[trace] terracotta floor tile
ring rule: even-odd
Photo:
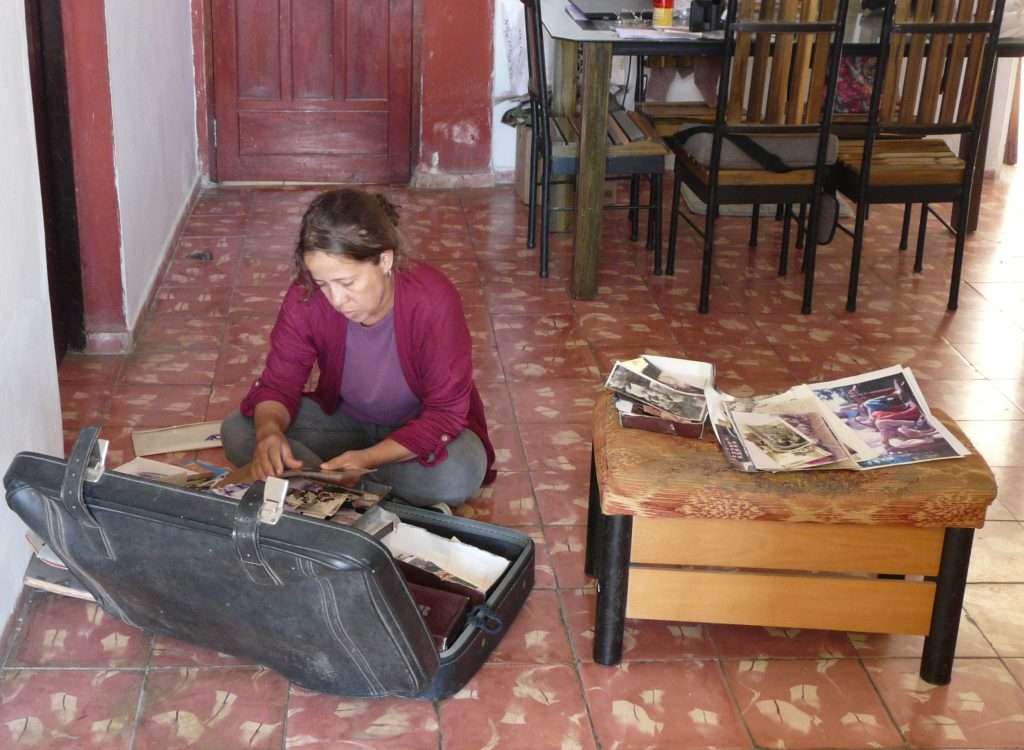
[[[968,577],[969,583],[1008,583],[1024,581],[1024,525],[1015,521],[991,521],[975,531]]]
[[[259,749],[281,747],[288,683],[274,672],[262,669],[237,668],[217,669],[183,668],[153,671],[147,675],[144,693],[144,700],[135,743],[136,750],[168,750],[197,747],[223,748],[240,747]]]
[[[246,286],[236,285],[232,291],[229,304],[229,313],[264,316],[269,315],[276,316],[288,288],[287,286]]]
[[[642,663],[623,663],[613,668],[589,663],[580,665],[580,671],[596,732],[603,746],[630,749],[662,747],[682,750],[713,747],[724,748],[749,748],[750,742],[730,699],[717,664],[712,660],[687,660],[672,662]]]
[[[555,573],[559,588],[582,588],[595,582],[584,574],[584,564],[586,544],[586,528],[582,526],[557,526],[545,528],[549,558]]]
[[[143,678],[142,672],[110,671],[51,671],[17,670],[0,673],[0,723],[8,731],[0,733],[0,743],[7,747],[36,747],[48,750],[78,750],[85,747],[99,747],[126,750],[130,747],[139,693]]]
[[[158,316],[148,316],[136,343],[136,352],[159,350],[159,351],[178,351],[195,348],[202,349],[216,348],[221,345],[226,323],[224,319],[211,319],[181,315],[166,315]]]
[[[871,633],[847,633],[848,637],[861,658],[880,657],[894,657],[921,658],[925,636],[915,635],[898,635]],[[961,615],[955,654],[957,658],[980,657],[995,657],[996,653],[978,628],[963,611]]]
[[[1020,686],[1024,689],[1024,658],[1013,658],[1011,659],[1003,659],[1004,664],[1017,681]]]
[[[1024,467],[1024,423],[1017,421],[957,421],[970,441],[986,460],[991,467]]]
[[[554,471],[538,471],[530,473],[540,515],[545,525],[586,525],[590,482],[589,463],[572,472]]]
[[[188,220],[182,234],[187,237],[198,236],[238,236],[244,233],[246,222],[243,216],[220,216],[210,215],[208,216],[193,216]]]
[[[828,659],[854,656],[856,652],[846,635],[842,632],[809,629],[720,625],[708,625],[711,639],[719,656],[728,659],[757,659],[786,657]]]
[[[251,381],[243,381],[236,384],[230,385],[215,384],[212,388],[207,408],[204,417],[204,421],[222,420],[239,409],[242,400],[248,393],[251,387]]]
[[[61,386],[69,385],[80,386],[102,386],[111,384],[115,382],[120,372],[126,358],[120,355],[91,355],[71,353],[67,353],[61,363],[58,374]]]
[[[901,738],[860,663],[854,660],[766,660],[757,659],[724,663],[725,674],[745,722],[757,745],[796,748],[826,747],[833,748],[893,747],[901,745]]]
[[[483,522],[512,527],[535,526],[541,523],[528,472],[506,472],[499,472],[494,484],[482,488],[476,496],[456,510],[457,515]]]
[[[543,527],[527,527],[521,530],[532,538],[535,546],[535,589],[552,589],[557,587],[553,566],[549,554],[547,541]]]
[[[346,748],[364,748],[368,750],[436,750],[439,746],[439,722],[434,704],[426,701],[391,699],[369,700],[348,699],[308,691],[292,686],[288,705],[287,733],[284,748],[310,748],[316,750],[342,750]]]
[[[237,239],[223,240],[185,238],[179,244],[161,280],[162,289],[189,287],[205,290],[220,289],[230,289],[236,282],[241,257]],[[165,311],[175,312],[172,306]]]
[[[121,382],[139,385],[208,385],[213,382],[215,370],[220,353],[217,349],[193,349],[185,351],[150,351],[128,355],[121,377]]]
[[[478,385],[482,385],[498,383],[504,383],[506,379],[501,360],[496,349],[483,347],[475,347],[473,352],[474,380]]]
[[[966,611],[998,654],[1005,657],[1024,657],[1024,583],[1016,582],[1001,584],[980,583],[967,585],[964,603]]]
[[[563,471],[572,472],[590,465],[590,424],[551,425],[547,424],[525,424],[520,427],[520,435],[530,471]]]
[[[494,469],[501,471],[519,472],[527,469],[527,460],[523,450],[518,429],[513,425],[503,425],[488,423],[488,436],[494,448],[496,457]]]
[[[1024,468],[991,467],[998,485],[997,503],[1007,510],[1016,520],[1024,520]]]
[[[1000,661],[993,659],[958,659],[954,661],[951,685],[939,687],[925,682],[918,677],[918,663],[913,660],[896,659],[892,660],[866,660],[865,666],[897,723],[910,744],[916,748],[997,748],[1018,747],[1024,734],[1024,692]]]
[[[1009,398],[1004,394],[996,383],[986,380],[949,381],[943,380],[928,380],[922,387],[930,408],[943,410],[952,418],[958,420],[1017,420],[1024,419],[1024,412]]]
[[[562,620],[559,597],[556,591],[535,589],[530,595],[526,603],[502,638],[489,660],[498,663],[570,663],[573,658],[565,626]]]
[[[180,313],[194,316],[223,317],[227,314],[231,292],[228,286],[174,286],[165,284],[157,291],[150,308],[154,314],[171,314]]]
[[[91,602],[36,592],[29,601],[26,621],[20,642],[6,666],[111,668],[142,667],[146,665],[150,650],[150,635],[113,617]]]
[[[154,637],[150,665],[153,668],[182,667],[219,667],[252,666],[230,655],[218,652],[168,637],[159,635]]]
[[[500,354],[509,381],[520,381],[558,379],[568,378],[583,381],[601,382],[601,376],[590,347],[584,343],[577,342],[567,346],[559,344],[529,345],[518,348],[501,350]]]
[[[627,619],[624,630],[622,661],[658,661],[697,658],[711,658],[715,656],[714,647],[708,634],[708,626],[697,623],[665,622],[650,620]],[[597,593],[592,589],[571,589],[561,588],[559,592],[574,647],[577,660],[584,662],[593,661],[593,647]]]
[[[494,314],[492,319],[499,352],[511,352],[525,347],[558,344],[563,346],[580,345],[585,343],[586,339],[573,316],[567,315],[549,315],[539,316]]]
[[[151,428],[186,424],[204,421],[210,394],[210,386],[186,385],[140,385],[126,384],[118,387],[112,397],[111,406],[107,420],[109,424]]]
[[[537,423],[551,423],[566,424],[579,423],[588,424],[592,422],[594,409],[597,399],[604,390],[600,382],[569,379],[544,378],[515,382],[508,385],[514,404],[517,418],[520,424]]]
[[[584,337],[593,344],[614,345],[628,344],[633,345],[658,345],[671,344],[674,339],[672,331],[665,316],[659,311],[647,313],[613,311],[609,312],[593,312],[577,313],[580,329]]]
[[[496,750],[532,750],[563,747],[590,750],[595,747],[576,673],[567,665],[548,665],[486,664],[468,685],[451,698],[440,704],[442,746],[447,750],[477,750],[486,747]]]

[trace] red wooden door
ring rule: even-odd
[[[218,180],[285,180],[359,183],[407,182],[411,167],[412,0],[213,0],[213,27],[216,162]]]

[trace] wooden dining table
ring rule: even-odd
[[[552,195],[553,205],[569,206],[575,201],[575,233],[571,295],[577,299],[595,299],[598,286],[598,270],[601,242],[601,222],[607,155],[606,134],[612,57],[616,55],[639,56],[713,56],[722,54],[723,38],[720,31],[697,38],[640,39],[620,37],[612,21],[577,21],[566,11],[566,0],[541,0],[542,20],[545,29],[555,42],[556,48],[552,86],[552,112],[572,115],[579,92],[581,129],[579,147],[579,166],[575,186],[560,186]],[[850,56],[878,56],[881,14],[862,11],[860,0],[850,0],[843,54]],[[997,51],[998,57],[1024,57],[1024,38],[1002,38]],[[582,47],[582,83],[577,78],[577,50]],[[983,173],[985,142],[983,138],[978,170]],[[977,206],[981,180],[976,180],[973,207]]]

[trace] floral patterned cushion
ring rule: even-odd
[[[988,507],[998,490],[992,473],[978,452],[962,458],[867,471],[826,470],[746,474],[729,468],[709,427],[701,440],[671,436],[620,427],[610,394],[603,394],[595,405],[593,439],[596,470],[602,494],[601,504],[604,514],[717,519],[734,519],[931,527],[982,527]],[[942,412],[934,412],[965,445],[974,450],[960,429]]]

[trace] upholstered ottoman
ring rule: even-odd
[[[949,683],[974,529],[981,527],[997,489],[992,473],[980,455],[869,471],[816,471],[745,474],[729,468],[709,428],[699,441],[620,427],[610,393],[599,399],[595,409],[585,572],[599,577],[594,657],[601,664],[614,664],[621,658],[624,618],[630,618],[926,635],[921,666],[921,677],[934,685]],[[962,432],[942,413],[935,414],[970,448]]]

